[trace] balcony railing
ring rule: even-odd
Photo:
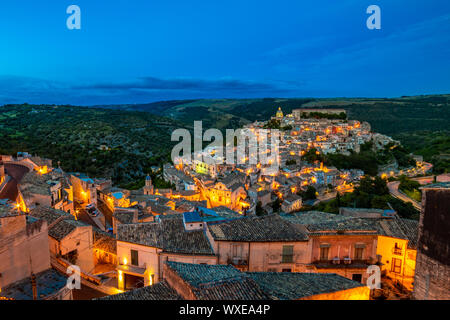
[[[395,248],[395,246],[392,250],[392,253],[395,255],[402,255],[402,249],[400,248]]]
[[[242,266],[247,266],[248,264],[248,260],[245,258],[240,258],[234,257],[236,258],[229,258],[227,262],[232,265],[235,266],[239,267]]]

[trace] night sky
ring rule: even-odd
[[[313,1],[291,0],[225,0],[130,0],[126,1],[82,0],[23,0],[19,1],[0,1],[0,103],[44,103],[90,105],[101,104],[141,103],[152,101],[197,98],[312,97],[392,97],[408,95],[450,93],[450,2],[442,0],[321,0]],[[76,3],[81,9],[81,30],[69,30],[66,26],[66,7]],[[366,8],[374,3],[381,8],[381,30],[368,30]]]

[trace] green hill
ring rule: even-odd
[[[65,106],[7,105],[0,108],[0,154],[16,154],[19,150],[53,159],[55,167],[59,160],[62,168],[67,171],[76,171],[85,172],[95,177],[112,177],[115,182],[121,183],[133,181],[142,177],[151,165],[158,165],[163,160],[167,160],[172,146],[170,139],[171,132],[183,125],[170,119],[143,112],[104,109],[83,107]]]

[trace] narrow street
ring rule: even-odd
[[[15,202],[17,200],[18,192],[18,183],[29,170],[28,168],[20,165],[9,164],[5,164],[5,169],[6,173],[11,179],[7,183],[3,190],[1,191],[0,195],[0,199],[8,199]]]

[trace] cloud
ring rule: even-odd
[[[24,103],[24,102],[40,104],[70,104],[77,105],[145,103],[160,100],[209,98],[244,98],[278,96],[285,95],[297,89],[300,84],[293,82],[283,81],[257,82],[226,78],[226,79],[211,80],[179,78],[175,79],[162,79],[154,77],[144,77],[131,81],[119,83],[110,82],[77,84],[26,77],[8,76],[0,76],[0,104]]]
[[[259,92],[266,93],[275,91],[280,92],[286,89],[272,83],[245,81],[234,79],[205,80],[199,79],[182,78],[170,79],[164,79],[153,77],[144,77],[131,82],[115,83],[101,83],[76,86],[73,89],[94,90],[107,90],[114,91],[143,90],[174,91],[190,91],[202,93],[208,93],[213,92],[226,94],[231,93]]]

